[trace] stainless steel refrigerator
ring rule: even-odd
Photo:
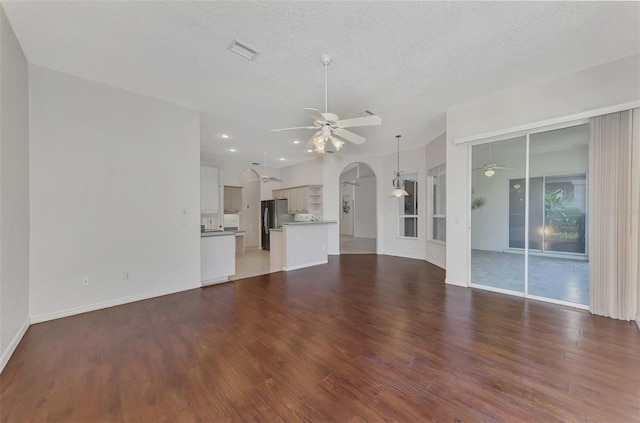
[[[293,221],[293,215],[288,213],[288,204],[286,199],[280,199],[276,200],[265,200],[261,201],[261,242],[263,250],[270,250],[270,229],[275,229],[280,228],[283,222],[289,222]]]

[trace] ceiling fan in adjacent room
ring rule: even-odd
[[[279,178],[274,176],[269,176],[267,173],[267,154],[268,153],[264,152],[264,171],[263,175],[259,175],[259,180],[263,182],[263,183],[274,182],[279,182],[283,181]],[[253,163],[256,164],[258,163]]]
[[[482,170],[485,176],[490,178],[490,177],[494,176],[497,170],[514,170],[514,168],[502,165],[496,163],[492,163],[491,145],[489,145],[489,163],[485,164],[481,167],[473,168],[473,170]]]
[[[324,54],[321,58],[325,68],[325,111],[324,113],[312,108],[304,108],[303,110],[308,113],[313,120],[313,125],[309,126],[275,129],[271,132],[300,129],[313,129],[317,131],[307,144],[307,148],[313,145],[317,153],[325,153],[327,145],[330,141],[334,148],[338,151],[343,147],[346,141],[356,144],[361,144],[365,142],[365,138],[350,131],[344,128],[349,128],[363,126],[379,125],[383,122],[380,117],[376,115],[370,115],[362,117],[340,120],[336,114],[328,112],[328,66],[332,61],[331,56]]]

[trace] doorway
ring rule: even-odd
[[[340,254],[375,254],[377,250],[377,239],[376,191],[377,187],[375,174],[370,166],[365,163],[357,162],[346,166],[342,171],[339,178],[340,218],[339,226],[340,230]]]
[[[260,249],[260,178],[257,172],[252,169],[245,169],[240,176],[240,184],[242,187],[242,209],[240,215],[240,230],[244,231],[245,248],[244,253],[236,253],[236,273],[228,279],[235,280],[270,273],[270,258],[269,251]]]
[[[583,122],[552,130],[542,130],[507,139],[473,145],[471,163],[471,286],[585,308],[589,306],[588,245],[587,239],[588,201],[587,195],[589,151],[588,124]]]

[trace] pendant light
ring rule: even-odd
[[[398,198],[404,196],[409,196],[408,192],[404,188],[405,182],[403,176],[403,172],[400,171],[399,160],[399,143],[401,135],[396,135],[397,141],[397,169],[394,173],[394,177],[392,183],[394,188],[390,195]]]

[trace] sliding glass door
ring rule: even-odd
[[[512,244],[524,249],[527,225],[525,209],[526,203],[526,137],[520,137],[502,141],[472,146],[471,247],[472,264],[471,271],[472,284],[480,285],[507,292],[523,295],[525,291],[525,254],[514,254],[507,252]]]
[[[540,239],[540,245],[536,248],[531,247],[528,262],[528,294],[532,296],[585,305],[589,304],[587,233],[587,179],[589,155],[588,136],[588,124],[539,133],[530,135],[529,150],[529,178],[541,180],[541,188],[539,192],[530,191],[530,204],[541,203],[535,210],[537,227],[530,227],[530,236],[534,234]]]
[[[504,140],[472,146],[471,241],[471,285],[513,294],[587,306],[589,300],[587,234],[588,206],[587,190],[588,178],[588,124],[584,124],[548,131],[542,131]]]

